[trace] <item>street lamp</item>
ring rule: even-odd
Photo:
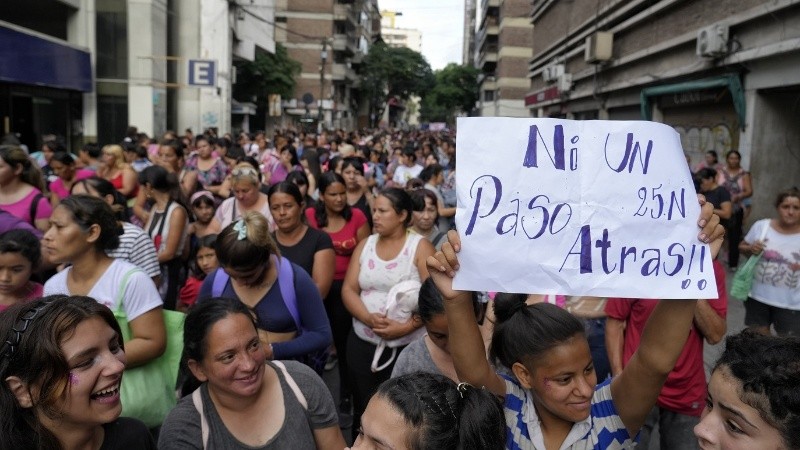
[[[327,51],[327,40],[323,38],[322,45],[321,57],[320,78],[320,91],[319,96],[318,119],[318,132],[321,133],[323,126],[323,110],[324,88],[324,82],[325,66],[328,54]]]

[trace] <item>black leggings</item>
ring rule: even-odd
[[[743,224],[743,218],[744,212],[742,208],[734,211],[730,219],[724,224],[726,229],[726,236],[728,243],[728,266],[732,268],[737,267],[739,262],[739,245],[743,237],[743,232],[742,228]]]
[[[360,419],[371,397],[382,383],[390,378],[397,358],[386,368],[378,372],[372,372],[371,367],[375,351],[377,346],[363,340],[356,335],[352,330],[349,335],[347,345],[349,368],[349,372],[353,389],[353,422],[352,431],[353,441],[357,437],[360,426]],[[392,353],[388,348],[381,356],[379,364],[384,363]],[[396,353],[398,356],[405,347],[397,347]]]
[[[351,396],[351,390],[348,370],[347,347],[347,338],[352,328],[352,317],[343,304],[341,293],[343,280],[334,280],[325,301],[325,307],[332,332],[334,347],[336,348],[338,361],[337,365],[340,382],[339,394],[341,401]]]

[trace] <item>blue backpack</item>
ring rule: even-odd
[[[298,336],[304,332],[298,307],[295,283],[294,269],[291,262],[286,258],[281,256],[278,266],[278,274],[277,281],[280,292],[284,302],[293,320],[298,331]],[[315,370],[318,374],[322,374],[327,358],[327,348],[321,350],[315,351],[309,354],[294,358]],[[215,271],[212,287],[212,297],[221,297],[230,277],[221,267]]]

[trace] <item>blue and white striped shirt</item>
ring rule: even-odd
[[[612,401],[610,386],[611,378],[597,385],[591,403],[591,412],[587,419],[575,423],[559,449],[563,450],[607,450],[632,449],[637,444],[630,437]],[[519,384],[516,379],[500,373],[506,384],[506,392],[504,406],[507,439],[506,446],[507,450],[545,450],[543,435],[530,393]]]

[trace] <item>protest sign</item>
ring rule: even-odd
[[[697,240],[700,208],[677,132],[665,124],[639,121],[576,121],[556,119],[497,118],[458,118],[456,183],[458,202],[456,222],[461,238],[460,268],[454,280],[455,289],[525,293],[628,297],[633,298],[717,298],[717,292],[709,246]]]

